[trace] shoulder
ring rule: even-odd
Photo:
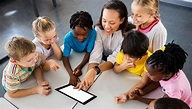
[[[153,27],[152,31],[158,32],[159,33],[163,33],[161,32],[166,33],[167,33],[167,31],[165,27],[162,23],[160,19],[157,24]]]
[[[20,72],[21,68],[16,64],[9,62],[5,68],[3,72],[4,72],[4,75],[12,76],[16,75]]]
[[[74,36],[73,34],[73,30],[71,30],[65,35],[64,39],[69,39]]]

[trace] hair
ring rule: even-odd
[[[55,24],[54,23],[49,17],[43,16],[42,17],[38,17],[37,19],[32,22],[32,30],[34,34],[35,37],[39,37],[40,35],[40,33],[44,32],[42,33],[47,32],[55,28]]]
[[[159,0],[134,0],[132,1],[138,5],[142,6],[147,12],[149,14],[154,14],[155,18],[156,18],[160,19],[159,8]]]
[[[70,23],[70,28],[73,29],[77,26],[79,26],[83,29],[85,30],[85,27],[89,28],[87,29],[92,29],[93,23],[91,15],[87,12],[83,11],[78,12],[80,11],[77,12],[75,13],[71,16]]]
[[[127,20],[128,16],[128,12],[127,9],[125,5],[122,1],[118,0],[109,0],[102,8],[100,15],[99,21],[96,23],[96,26],[99,26],[100,29],[104,30],[103,25],[102,27],[102,22],[103,10],[106,9],[111,9],[116,10],[119,14],[119,18],[122,19],[124,18],[124,20],[122,24],[120,24],[119,29],[123,31],[121,32],[124,33],[128,25],[128,18]]]
[[[186,103],[179,99],[174,98],[170,98],[166,97],[167,98],[161,98],[157,99],[154,105],[154,109],[190,109],[190,108]]]
[[[134,29],[130,30],[131,31],[125,33],[123,42],[122,43],[121,49],[125,55],[126,54],[127,54],[133,57],[137,57],[140,58],[147,52],[149,44],[149,40],[147,36],[141,32],[137,30]]]
[[[34,52],[36,48],[35,44],[33,42],[22,36],[14,36],[13,38],[6,43],[5,48],[7,52],[8,56],[16,60],[20,60],[21,58],[26,56]]]
[[[178,45],[172,42],[173,43],[167,43],[169,44],[165,45],[165,50],[163,51],[164,50],[159,50],[152,54],[147,60],[147,65],[148,65],[153,68],[158,69],[156,70],[164,74],[168,74],[172,73],[174,75],[181,69],[182,69],[185,62],[186,62],[186,58],[188,54]]]

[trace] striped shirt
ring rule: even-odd
[[[2,83],[3,87],[7,90],[11,92],[14,92],[18,90],[22,82],[23,82],[31,75],[35,68],[36,67],[40,66],[41,64],[41,59],[39,56],[38,59],[35,65],[35,66],[29,68],[29,70],[24,69],[22,68],[17,64],[11,63],[9,60],[9,62],[5,68],[3,72]]]

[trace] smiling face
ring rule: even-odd
[[[74,30],[73,28],[74,33],[74,37],[80,42],[82,42],[87,38],[89,31],[89,30],[86,26],[85,28],[84,26],[85,30],[79,26],[75,26]]]
[[[58,36],[57,32],[55,28],[51,29],[50,31],[42,32],[41,31],[40,36],[37,37],[39,41],[45,45],[49,45],[53,43],[54,41],[55,43],[55,39],[56,40]]]
[[[15,62],[19,65],[24,68],[26,68],[30,67],[35,66],[35,64],[37,61],[38,57],[38,53],[35,51],[33,52],[28,55],[23,57],[19,60],[15,60]]]
[[[102,19],[102,25],[106,34],[110,35],[111,34],[118,30],[121,23],[122,24],[124,20],[125,19],[120,19],[119,17],[119,13],[115,10],[111,9],[105,9],[103,10]]]
[[[140,25],[144,24],[148,25],[149,24],[154,20],[152,19],[152,21],[151,22],[151,18],[154,18],[153,17],[152,14],[147,13],[146,9],[139,5],[134,2],[131,4],[131,12],[132,12],[131,16],[133,20],[133,23],[136,25]]]

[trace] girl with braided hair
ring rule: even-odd
[[[88,61],[96,39],[96,32],[94,28],[93,27],[93,23],[91,15],[87,12],[83,11],[78,11],[71,16],[70,22],[70,26],[71,30],[65,35],[64,40],[64,41],[63,59],[63,63],[70,77],[70,79],[69,83],[75,85],[79,82],[79,78],[78,77],[82,74],[81,70]],[[83,59],[79,65],[74,69],[72,69],[70,64],[69,62],[69,58],[71,50],[71,49],[76,52],[86,52],[86,53]]]
[[[190,84],[186,76],[182,70],[183,66],[186,61],[187,53],[178,45],[173,42],[166,45],[160,50],[159,50],[154,53],[147,59],[146,66],[148,73],[146,73],[147,77],[151,79],[153,81],[159,81],[160,84],[164,93],[165,93],[164,97],[176,98],[181,100],[188,104],[191,109],[192,105],[192,93]],[[134,91],[136,92],[129,95],[129,99],[135,99],[142,102],[149,104],[150,102],[154,100],[155,99],[144,98],[140,96],[139,97],[139,93],[143,91],[142,88],[138,88]],[[145,80],[140,80],[143,81],[147,81]],[[146,83],[144,87],[147,85]]]

